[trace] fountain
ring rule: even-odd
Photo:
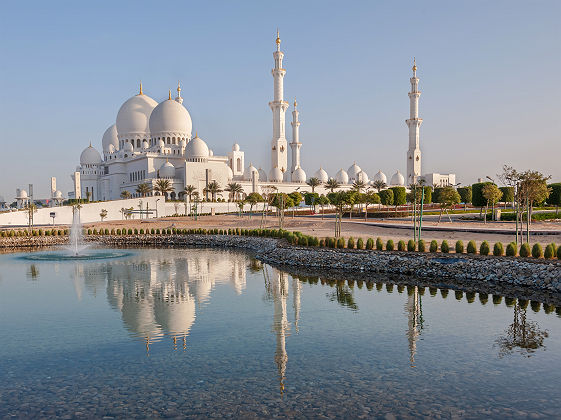
[[[74,256],[79,256],[81,252],[85,250],[88,246],[83,243],[82,225],[81,225],[79,208],[75,207],[73,209],[73,218],[72,225],[70,229],[69,244],[66,248],[72,252]]]

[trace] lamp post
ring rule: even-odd
[[[159,197],[156,201],[156,218],[158,218],[158,203],[160,200],[160,199]]]

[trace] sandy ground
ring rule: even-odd
[[[86,224],[86,227],[122,228],[141,228],[145,229],[158,228],[237,228],[278,228],[278,218],[271,216],[265,218],[261,227],[261,214],[256,214],[251,217],[245,215],[241,217],[234,215],[204,216],[195,221],[189,217],[172,217],[156,219],[102,222]],[[515,240],[514,233],[507,234],[484,232],[464,232],[456,230],[467,228],[490,229],[514,229],[514,223],[498,222],[489,222],[485,224],[477,222],[455,221],[451,223],[442,221],[439,225],[436,221],[426,221],[423,226],[437,226],[451,229],[447,231],[425,231],[422,236],[425,241],[435,239],[440,242],[444,239],[451,241],[462,240],[466,243],[472,239],[478,242],[486,240],[492,243],[499,241],[506,243]],[[413,226],[411,221],[381,220],[371,220],[367,222],[358,219],[346,220],[342,224],[342,236],[358,238],[380,237],[384,240],[390,239],[397,240],[403,239],[407,240],[413,238],[413,230],[393,227],[391,225]],[[297,230],[307,234],[319,237],[333,236],[335,225],[334,218],[327,218],[299,216],[293,217],[287,214],[284,223],[284,229],[291,230]],[[561,223],[549,222],[534,222],[531,228],[537,231],[547,231],[552,233],[544,235],[531,235],[531,243],[538,242],[545,244],[552,242],[561,243]]]

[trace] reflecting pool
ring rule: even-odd
[[[561,311],[548,305],[492,295],[398,284],[380,275],[367,281],[291,275],[266,265],[241,252],[198,249],[133,249],[129,250],[106,250],[112,257],[88,260],[55,260],[25,253],[0,255],[0,417],[65,417],[70,418],[201,417],[267,418],[271,417],[388,418],[433,417],[448,418],[515,417],[558,418],[561,408]]]

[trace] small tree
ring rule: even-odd
[[[494,214],[494,207],[497,202],[501,199],[502,193],[498,187],[493,183],[489,183],[484,185],[482,189],[482,194],[486,202],[486,206],[484,220],[486,224],[487,212],[490,203],[492,206],[492,214]]]
[[[440,223],[443,211],[446,211],[448,214],[448,209],[457,204],[459,204],[461,199],[459,194],[453,187],[450,186],[439,189],[438,200],[440,204],[440,214],[438,222]],[[450,216],[449,218],[451,223]]]
[[[403,205],[406,204],[406,191],[405,187],[397,186],[399,187],[392,187],[391,189],[393,192],[393,203],[396,207],[396,212],[397,210],[397,206]]]
[[[383,189],[387,187],[386,183],[384,181],[380,180],[376,180],[372,182],[372,186],[378,193]]]
[[[561,183],[552,183],[554,184],[549,184],[548,186],[551,192],[550,193],[549,197],[547,199],[547,204],[556,207],[556,213],[558,213],[559,206],[561,205]]]
[[[255,192],[252,192],[254,193],[250,193],[246,198],[246,200],[250,205],[250,218],[252,212],[253,206],[260,202],[263,202],[263,198],[259,193]]]
[[[108,212],[107,211],[106,209],[102,209],[99,214],[102,222],[103,222],[104,218],[107,217]]]
[[[340,187],[340,183],[336,180],[334,178],[330,178],[327,182],[326,184],[326,188],[328,189],[333,193],[335,189],[339,188]]]
[[[472,200],[472,189],[471,185],[466,187],[461,187],[457,189],[461,199],[461,202],[464,203],[464,210],[466,210],[468,204],[471,204]]]
[[[387,189],[379,192],[379,194],[381,202],[384,206],[388,206],[393,205],[394,201],[394,194],[392,189]]]
[[[507,202],[508,203],[513,203],[514,201],[514,187],[508,186],[504,186],[506,187],[500,187],[499,190],[500,190],[502,194],[501,199],[503,203],[504,201],[504,208],[506,209]]]
[[[130,199],[131,197],[131,193],[129,191],[125,190],[120,193],[121,198],[126,199]]]
[[[152,191],[152,187],[148,184],[146,183],[142,183],[138,185],[136,189],[136,192],[142,196],[140,197],[145,197]]]
[[[365,212],[365,220],[367,220],[368,214],[368,205],[373,204],[380,204],[381,200],[380,195],[372,191],[368,191],[368,192],[364,194]]]
[[[329,198],[322,194],[323,195],[319,196],[316,202],[319,206],[320,205],[322,213],[322,221],[324,217],[324,206],[329,205],[330,203]]]
[[[311,187],[313,194],[315,191],[315,187],[317,187],[321,185],[321,180],[315,177],[313,177],[306,181],[306,184]]]

